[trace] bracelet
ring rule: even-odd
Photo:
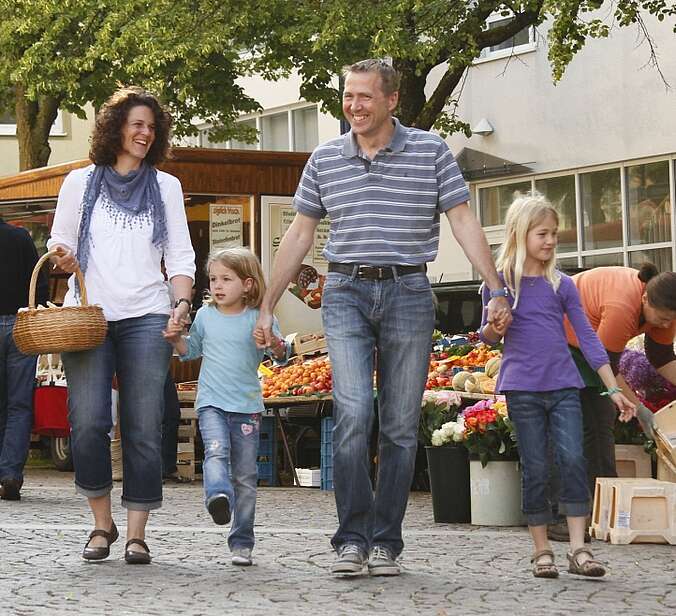
[[[599,395],[604,396],[611,396],[618,393],[622,393],[622,389],[621,388],[616,386],[617,387],[612,387],[607,390],[606,392],[603,392]]]

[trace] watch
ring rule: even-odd
[[[504,288],[499,288],[494,290],[490,290],[489,294],[491,299],[492,298],[503,297],[508,297],[509,295],[509,291],[507,287],[502,287]]]
[[[189,311],[192,307],[190,300],[186,298],[180,298],[176,300],[174,304],[174,308],[178,308],[180,304],[184,302],[188,305],[189,309]]]

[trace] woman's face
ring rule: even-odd
[[[148,107],[144,105],[137,105],[130,109],[125,122],[122,128],[122,150],[121,155],[125,155],[134,159],[140,163],[146,156],[152,145],[155,139],[155,119],[153,111]]]
[[[646,293],[644,293],[642,299],[644,317],[647,323],[654,327],[665,329],[670,327],[676,319],[676,311],[656,308],[650,304]]]

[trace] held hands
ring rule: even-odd
[[[172,313],[172,316],[169,317],[166,329],[162,333],[164,338],[168,340],[172,344],[176,344],[180,342],[184,330],[185,324],[182,320],[177,321]]]
[[[501,338],[505,333],[511,323],[512,319],[511,307],[505,297],[495,297],[490,300],[487,305],[487,321]]]
[[[260,313],[253,332],[253,336],[256,343],[257,348],[263,349],[266,348],[272,348],[276,338],[275,337],[272,332],[272,325],[273,321],[271,313],[265,312],[261,309]]]

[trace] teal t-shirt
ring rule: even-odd
[[[202,357],[195,408],[212,406],[227,412],[242,413],[258,413],[264,410],[261,388],[257,373],[258,366],[268,351],[257,348],[252,334],[259,315],[258,309],[245,309],[242,313],[231,315],[223,314],[213,305],[206,305],[198,310],[187,338],[188,350],[186,354],[179,357],[183,361]],[[276,336],[281,337],[276,319],[273,324],[273,331]],[[287,357],[290,350],[287,344]]]

